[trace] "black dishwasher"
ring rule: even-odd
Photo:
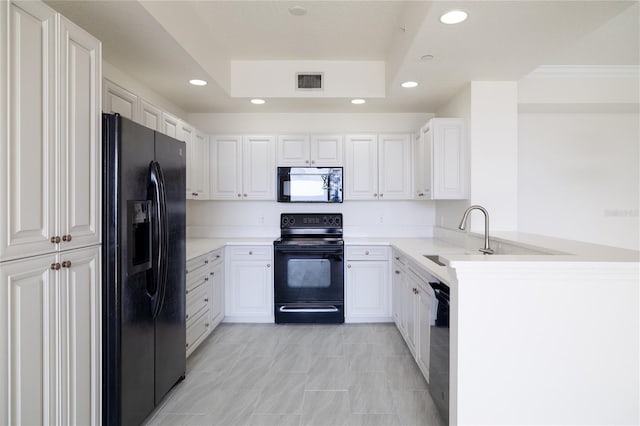
[[[445,423],[449,423],[449,376],[450,342],[449,321],[450,291],[449,287],[445,284],[438,282],[429,282],[434,291],[436,303],[435,320],[431,326],[430,337],[429,391]]]

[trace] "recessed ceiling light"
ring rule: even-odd
[[[190,82],[189,83],[195,86],[203,86],[207,85],[207,82],[203,80],[199,79],[192,79],[188,81]]]
[[[305,7],[298,5],[297,5],[290,7],[288,10],[291,15],[298,16],[302,16],[306,14],[307,13],[307,9]]]
[[[407,88],[414,88],[418,86],[419,85],[417,82],[413,81],[406,81],[401,84],[402,87]]]
[[[423,61],[429,61],[434,59],[434,55],[430,54],[426,54],[420,57],[422,58],[419,58]]]
[[[357,105],[365,104],[366,102],[366,100],[362,99],[353,99],[352,98],[351,103]]]
[[[251,99],[251,101],[250,101],[252,104],[259,105],[265,104],[266,101],[262,99],[254,98],[256,99]]]
[[[468,16],[466,12],[459,10],[452,10],[440,16],[440,21],[445,24],[457,24],[462,22],[466,20]]]

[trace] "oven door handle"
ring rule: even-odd
[[[300,246],[290,247],[276,246],[275,251],[279,253],[306,253],[311,252],[318,253],[339,254],[343,254],[344,250],[343,246],[339,247],[332,247],[306,246]]]
[[[323,307],[315,308],[302,308],[282,306],[279,309],[279,311],[285,313],[289,312],[302,313],[328,313],[339,312],[339,309],[334,306]]]

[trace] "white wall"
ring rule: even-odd
[[[519,230],[527,232],[640,250],[639,194],[640,190],[640,134],[638,114],[569,113],[565,114],[519,114]]]
[[[344,229],[346,237],[377,237],[406,236],[431,237],[435,219],[435,203],[419,201],[346,201],[341,204],[285,204],[272,201],[192,201],[187,204],[189,234],[193,236],[219,236],[276,237],[279,233],[279,218],[281,212],[342,212],[344,216]],[[428,121],[432,114],[373,114],[255,113],[231,113],[227,114],[189,114],[189,122],[209,134],[258,133],[349,133],[370,132],[375,133],[392,132],[413,133]]]

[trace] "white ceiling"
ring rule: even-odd
[[[103,59],[149,87],[184,110],[190,112],[430,112],[472,80],[518,80],[541,65],[640,65],[640,9],[637,1],[485,1],[299,1],[128,1],[66,0],[46,2],[103,41]],[[365,106],[353,106],[344,98],[267,99],[267,104],[258,107],[243,99],[229,97],[231,60],[381,60],[386,62],[386,98],[370,100]],[[455,8],[467,11],[470,19],[454,27],[441,24],[438,19],[443,12]],[[309,11],[305,16],[292,16],[287,8],[300,4]],[[191,78],[201,78],[210,82],[204,89],[191,86],[186,82]],[[403,89],[398,85],[407,79],[421,83],[417,89]],[[420,61],[424,54],[435,55],[432,61]]]

